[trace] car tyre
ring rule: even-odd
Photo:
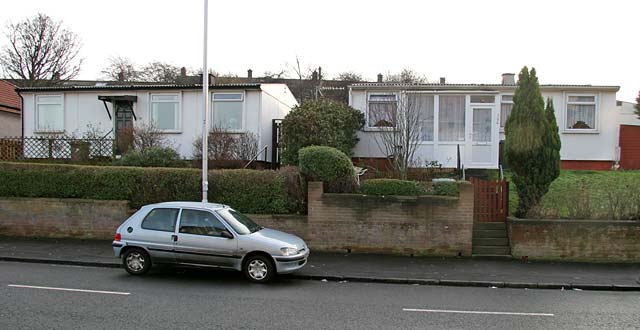
[[[244,264],[243,271],[247,279],[252,282],[257,283],[265,283],[269,282],[275,278],[276,274],[276,268],[272,260],[266,256],[260,255],[254,255],[249,257],[248,257]]]
[[[152,264],[151,259],[149,255],[144,249],[138,248],[131,248],[126,251],[122,256],[122,262],[125,269],[129,274],[134,275],[142,275],[148,272]]]

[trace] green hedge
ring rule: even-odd
[[[433,194],[436,195],[452,196],[456,197],[459,196],[459,187],[457,183],[453,182],[440,182],[438,183],[434,183],[433,186]]]
[[[187,201],[201,201],[201,171],[194,169],[117,167],[17,163],[0,163],[0,197],[34,197],[129,200],[132,208],[138,208],[143,205],[157,202],[178,200]],[[265,214],[286,213],[298,211],[294,209],[295,202],[289,200],[283,177],[274,171],[236,170],[215,170],[209,172],[209,200],[230,205],[243,213],[261,213]]]
[[[299,154],[300,172],[307,182],[314,181],[322,181],[324,184],[325,191],[336,193],[345,193],[352,192],[356,189],[355,174],[351,160],[346,154],[335,148],[323,146],[311,146],[300,149]]]
[[[363,194],[372,195],[394,195],[409,196],[426,195],[427,191],[415,181],[410,181],[394,179],[370,179],[362,182],[358,191]]]

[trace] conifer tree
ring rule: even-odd
[[[516,212],[516,216],[525,217],[530,209],[537,204],[547,191],[549,186],[559,173],[559,151],[560,143],[552,105],[548,105],[548,113],[545,114],[544,101],[540,91],[538,79],[534,67],[530,72],[526,66],[520,72],[517,87],[513,97],[514,106],[505,127],[505,155],[513,173],[513,178],[519,198],[519,202]],[[554,117],[552,121],[549,117]]]

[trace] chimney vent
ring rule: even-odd
[[[247,72],[247,76],[248,78],[252,78],[252,69],[248,69]]]
[[[186,77],[186,67],[182,67],[180,70],[180,76],[182,77]]]
[[[383,82],[383,76],[380,72],[377,76],[377,82],[379,83]]]
[[[312,80],[318,80],[318,73],[315,69],[312,73]]]
[[[503,73],[502,76],[502,85],[515,85],[515,74],[513,73]]]
[[[321,80],[322,80],[322,68],[320,67],[318,67],[318,79]]]
[[[440,84],[446,84],[446,80],[445,77],[440,77]]]

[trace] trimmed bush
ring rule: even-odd
[[[135,149],[131,149],[124,154],[120,160],[116,161],[116,165],[125,166],[152,167],[180,167],[184,166],[179,154],[174,149],[167,147],[152,147],[142,151]]]
[[[109,167],[93,166],[63,165],[16,163],[0,163],[0,197],[35,197],[128,200],[134,209],[152,203],[177,200],[188,201],[201,201],[201,172],[196,169],[152,168],[142,168],[113,166]],[[296,204],[289,201],[283,177],[274,171],[236,170],[215,170],[209,172],[209,200],[230,205],[241,212],[271,214],[295,212],[289,207]]]
[[[358,192],[367,195],[392,195],[409,196],[426,195],[427,191],[415,181],[410,181],[394,179],[370,179],[362,182]]]
[[[433,186],[433,194],[435,195],[452,196],[456,197],[459,196],[459,187],[457,183],[453,182],[441,182],[439,183],[434,183]]]
[[[300,149],[298,157],[300,164],[299,168],[301,173],[307,181],[321,181],[325,183],[325,188],[331,192],[347,192],[353,190],[355,183],[355,174],[351,160],[348,156],[339,150],[331,147],[321,146],[311,146]]]

